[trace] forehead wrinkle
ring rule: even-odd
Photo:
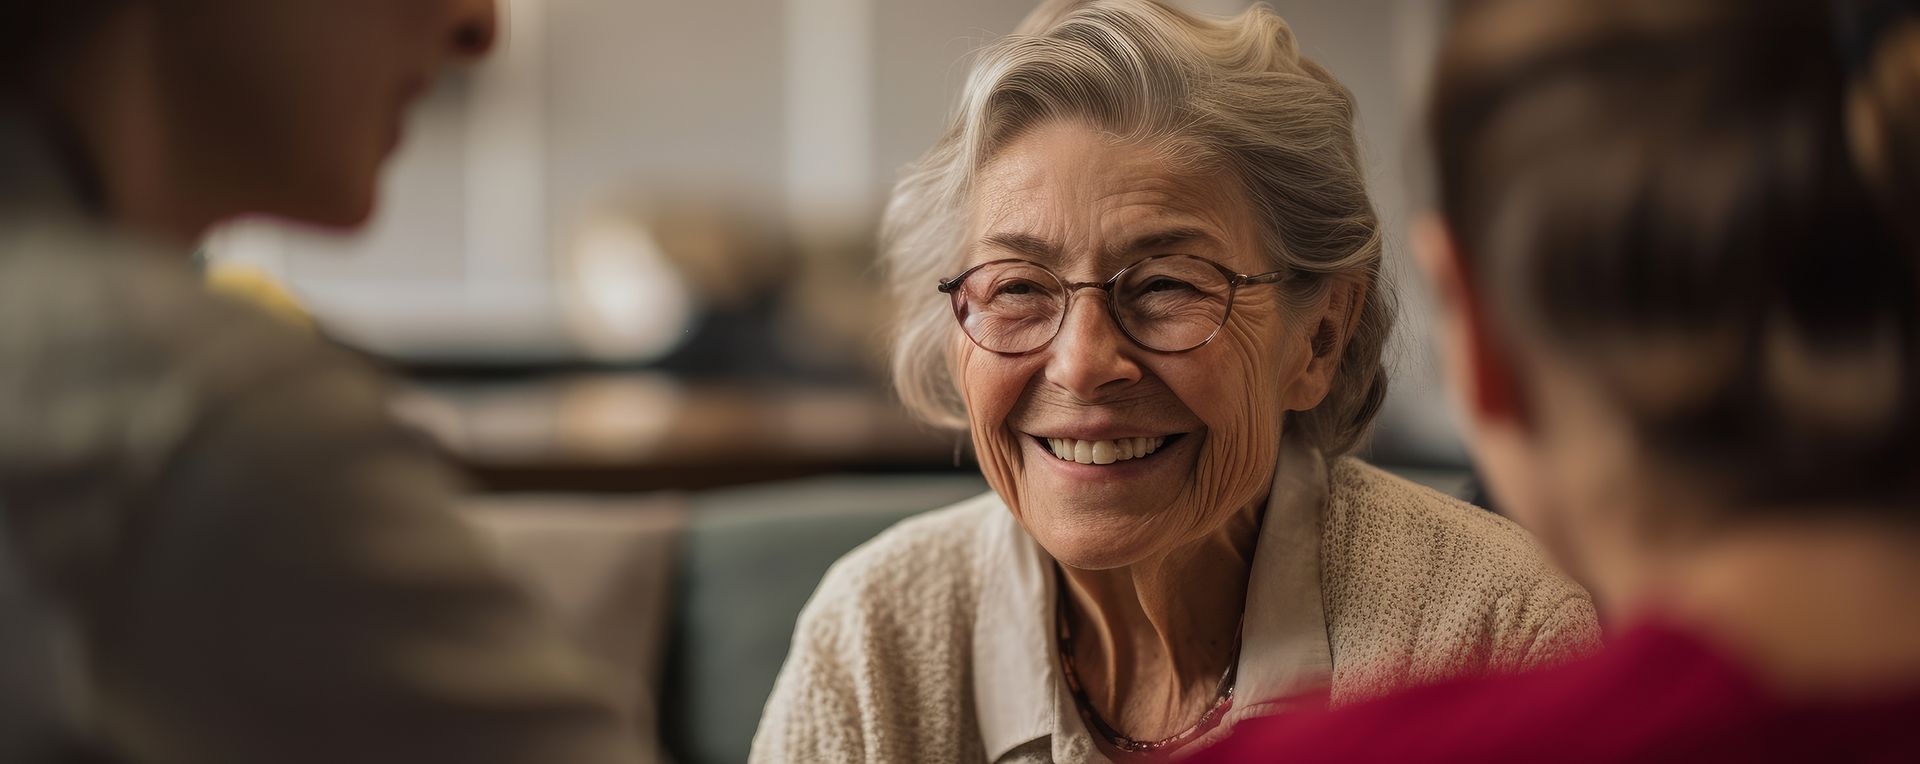
[[[1222,249],[1226,243],[1214,232],[1204,227],[1187,223],[1171,222],[1141,234],[1103,244],[1095,255],[1098,263],[1122,267],[1150,254],[1159,254],[1175,248],[1181,248],[1191,255]],[[1058,263],[1066,259],[1061,245],[1040,235],[1017,231],[989,233],[976,243],[980,248],[1002,250],[1008,253],[1046,263]]]
[[[1198,226],[1179,224],[1172,224],[1167,227],[1134,236],[1118,243],[1109,242],[1100,248],[1097,257],[1100,263],[1124,266],[1144,256],[1179,247],[1203,250],[1217,249],[1225,244],[1214,233]],[[1043,262],[1056,263],[1064,259],[1060,245],[1039,235],[1021,232],[997,232],[986,235],[977,244],[982,248],[1003,250],[1011,254]]]
[[[1167,228],[1137,236],[1117,246],[1110,244],[1102,249],[1102,258],[1108,262],[1129,261],[1139,256],[1183,245],[1206,244],[1217,248],[1221,243],[1215,235],[1201,227],[1177,224]]]
[[[1132,188],[1117,190],[1101,197],[1112,206],[1100,211],[1102,218],[1119,218],[1115,220],[1103,220],[1101,229],[1114,232],[1102,246],[1101,258],[1110,261],[1128,260],[1157,249],[1178,245],[1200,245],[1217,251],[1229,248],[1236,222],[1230,212],[1235,208],[1230,199],[1223,198],[1218,188],[1204,185],[1202,179],[1186,176],[1156,175],[1140,179]]]
[[[1127,151],[1115,161],[1086,164],[1076,161],[1084,157],[1052,157],[1020,148],[1005,151],[982,167],[981,182],[975,188],[973,202],[976,237],[971,246],[976,261],[1007,255],[1039,261],[1059,269],[1083,258],[1095,270],[1116,270],[1151,254],[1166,254],[1171,247],[1216,258],[1233,253],[1240,239],[1232,196],[1210,175],[1196,175],[1168,166],[1162,156]]]

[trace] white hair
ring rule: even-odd
[[[964,429],[967,419],[948,358],[955,325],[946,299],[934,289],[940,278],[953,275],[964,260],[968,198],[974,175],[1006,143],[1035,126],[1060,118],[1082,121],[1124,139],[1150,142],[1173,163],[1192,170],[1219,171],[1239,180],[1274,264],[1305,278],[1290,279],[1288,297],[1297,305],[1317,300],[1336,278],[1365,286],[1364,302],[1327,398],[1314,409],[1290,415],[1287,430],[1330,455],[1346,452],[1365,434],[1386,393],[1380,356],[1393,322],[1394,302],[1381,276],[1382,238],[1358,158],[1351,94],[1323,68],[1301,55],[1288,25],[1260,4],[1233,18],[1199,17],[1150,0],[1059,0],[1043,3],[1015,32],[980,52],[947,132],[900,178],[887,209],[881,231],[882,257],[899,313],[892,362],[896,390],[911,412],[941,426]]]

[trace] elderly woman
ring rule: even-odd
[[[1049,4],[979,60],[952,128],[900,184],[887,218],[885,248],[905,308],[895,367],[905,402],[936,421],[967,427],[993,493],[901,524],[836,564],[805,611],[754,744],[757,761],[1060,761],[1166,759],[1218,738],[1243,717],[1298,704],[1340,703],[1451,675],[1520,669],[1581,653],[1597,639],[1592,605],[1580,588],[1555,575],[1523,532],[1494,516],[1342,456],[1362,437],[1385,392],[1380,356],[1393,309],[1379,278],[1381,235],[1358,166],[1348,92],[1300,53],[1286,24],[1260,6],[1230,20],[1202,19],[1144,0]]]

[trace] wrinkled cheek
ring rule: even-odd
[[[1021,493],[1020,486],[1024,458],[1017,435],[1007,427],[1007,420],[1025,380],[1012,381],[1017,374],[1002,359],[978,355],[984,352],[963,339],[955,351],[956,362],[954,368],[967,409],[971,441],[983,475],[1017,517],[1021,515]]]
[[[1208,396],[1215,404],[1198,413],[1209,428],[1190,486],[1192,505],[1205,516],[1200,522],[1209,524],[1264,498],[1278,456],[1283,414],[1279,391],[1289,370],[1273,356],[1270,345],[1260,343],[1261,328],[1230,323],[1225,331],[1230,333],[1209,366],[1216,371],[1220,395]]]
[[[983,476],[1001,497],[1016,517],[1022,517],[1023,497],[1020,479],[1023,473],[1023,456],[1017,442],[1000,427],[984,428],[976,424],[972,438]]]

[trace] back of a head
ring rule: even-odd
[[[1455,4],[1429,124],[1441,206],[1475,283],[1499,321],[1529,352],[1581,371],[1625,413],[1654,458],[1683,468],[1744,505],[1778,507],[1835,503],[1912,513],[1920,486],[1920,254],[1913,219],[1920,171],[1920,3],[1781,0],[1469,0]]]
[[[0,104],[18,108],[19,104],[8,104],[30,98],[29,90],[43,73],[43,61],[48,53],[70,42],[75,34],[100,18],[113,4],[112,0],[63,0],[56,2],[41,0],[0,0]]]

